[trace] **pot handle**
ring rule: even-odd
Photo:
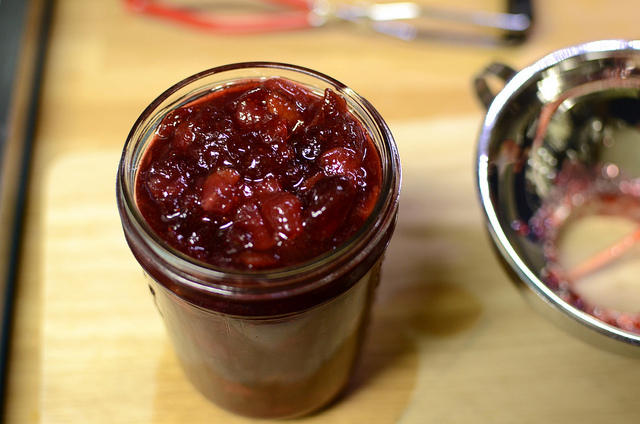
[[[475,77],[475,87],[476,93],[480,101],[482,102],[487,110],[496,96],[491,90],[488,80],[496,77],[506,83],[516,74],[516,71],[507,65],[499,62],[494,62],[489,65],[479,74]]]

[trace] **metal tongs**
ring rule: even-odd
[[[130,10],[178,22],[217,33],[226,34],[254,33],[317,27],[338,21],[354,23],[380,33],[404,40],[433,39],[490,44],[517,44],[523,42],[529,33],[533,22],[532,0],[507,0],[506,11],[467,11],[432,7],[420,2],[371,2],[367,1],[351,2],[342,2],[326,0],[263,0],[263,5],[276,6],[278,10],[253,13],[222,13],[221,7],[215,12],[206,12],[203,7],[198,8],[173,5],[168,1],[145,0],[124,0]]]
[[[533,16],[531,0],[507,0],[507,11],[501,12],[475,10],[471,11],[438,8],[415,2],[371,3],[367,2],[351,5],[338,5],[334,12],[335,16],[344,20],[364,24],[374,31],[405,40],[434,39],[491,44],[499,43],[516,44],[524,41],[532,26]]]

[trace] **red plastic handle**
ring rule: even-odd
[[[281,12],[267,13],[245,14],[238,16],[225,16],[213,14],[203,14],[186,8],[173,6],[160,1],[148,0],[124,0],[127,7],[131,11],[156,17],[212,32],[222,34],[242,34],[300,29],[312,26],[310,20],[310,3],[305,0],[270,0],[270,2],[288,6],[290,10]]]

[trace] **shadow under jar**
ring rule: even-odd
[[[190,380],[203,394],[219,406],[247,417],[286,418],[312,413],[336,398],[346,387],[359,352],[384,253],[396,224],[401,177],[398,151],[390,131],[376,110],[365,100],[338,81],[317,72],[292,65],[256,62],[230,65],[208,70],[183,80],[158,97],[140,116],[126,141],[117,176],[118,205],[125,235],[132,252],[149,277],[150,288],[182,367]],[[158,148],[165,119],[179,111],[234,90],[239,94],[264,86],[284,88],[284,97],[296,99],[303,110],[308,99],[324,103],[324,114],[348,113],[370,150],[361,161],[374,161],[380,170],[372,198],[345,209],[345,217],[367,211],[360,224],[350,232],[341,229],[317,233],[317,240],[296,244],[303,230],[314,226],[336,196],[321,197],[317,180],[328,177],[354,182],[360,179],[346,169],[351,156],[342,150],[295,149],[277,153],[280,162],[294,154],[307,168],[318,169],[321,176],[288,183],[273,176],[283,172],[285,165],[274,166],[267,175],[238,172],[231,167],[229,158],[206,172],[219,175],[210,181],[205,177],[194,180],[202,200],[183,213],[183,222],[193,210],[205,209],[200,219],[208,222],[221,218],[220,233],[240,224],[219,217],[233,208],[219,201],[231,184],[239,191],[231,199],[255,197],[252,209],[244,206],[244,217],[261,210],[275,197],[289,196],[289,205],[308,206],[309,200],[330,202],[307,213],[292,231],[290,222],[277,214],[267,238],[245,233],[249,254],[227,245],[210,258],[204,248],[201,258],[162,232],[163,221],[144,216],[146,189],[137,182],[149,157],[166,148]],[[253,102],[245,96],[241,102],[240,119],[260,120],[256,111],[261,107],[286,115],[291,103],[268,100]],[[242,150],[247,155],[243,163],[256,163],[265,143],[252,141]],[[301,117],[284,132],[298,133],[318,120]],[[335,93],[346,108],[341,111],[327,104],[327,92]],[[251,137],[268,137],[267,144],[277,150],[271,137],[253,128]],[[329,247],[308,257],[303,254],[323,245]],[[164,173],[163,178],[171,180],[171,175]],[[170,187],[159,195],[167,196]],[[276,251],[283,244],[286,250]],[[344,240],[336,233],[342,231]]]

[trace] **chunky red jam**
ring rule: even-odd
[[[162,121],[148,147],[138,172],[136,184],[136,201],[145,219],[156,233],[171,246],[189,256],[217,267],[245,270],[280,268],[304,262],[336,248],[356,232],[370,214],[380,193],[381,171],[380,157],[367,132],[348,108],[346,100],[328,88],[322,97],[295,83],[281,78],[271,78],[266,80],[247,80],[215,91],[169,113]]]

